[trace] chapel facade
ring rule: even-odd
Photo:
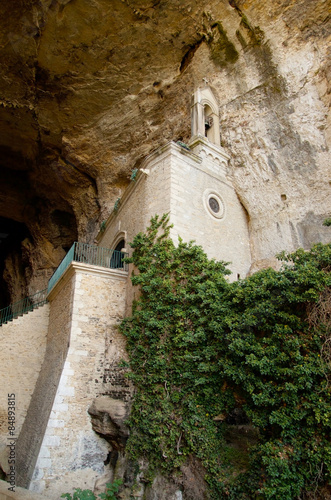
[[[170,234],[175,244],[180,236],[186,242],[193,240],[204,249],[208,257],[227,262],[232,273],[230,279],[234,280],[245,277],[248,273],[251,265],[251,258],[248,222],[246,212],[239,199],[233,185],[228,166],[230,158],[220,144],[219,108],[211,89],[207,86],[196,90],[192,97],[191,108],[191,138],[188,145],[171,142],[157,149],[145,159],[136,177],[129,186],[106,223],[105,229],[98,234],[97,241],[99,246],[130,251],[129,244],[137,233],[146,229],[151,218],[155,215],[169,214],[170,222],[173,226]]]

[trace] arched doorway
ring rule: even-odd
[[[124,266],[123,260],[125,256],[123,252],[122,251],[124,247],[125,249],[125,240],[121,239],[117,244],[113,252],[110,263],[110,267],[116,269],[123,268]]]

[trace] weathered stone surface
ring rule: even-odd
[[[156,474],[152,482],[147,481],[144,475],[148,466],[147,462],[142,459],[139,463],[139,472],[137,467],[130,482],[128,476],[128,472],[130,468],[130,464],[126,461],[124,474],[117,470],[115,472],[120,472],[123,477],[123,484],[124,488],[121,493],[122,500],[128,500],[132,498],[148,500],[194,500],[207,498],[207,489],[205,479],[206,472],[199,459],[189,456],[185,465],[180,468],[181,474],[170,475],[166,477],[160,473]]]
[[[42,366],[46,349],[46,343],[49,315],[49,304],[45,305],[13,320],[1,326],[0,332],[1,354],[1,371],[2,389],[0,393],[0,467],[7,475],[10,471],[8,461],[9,450],[8,446],[8,394],[14,394],[11,404],[15,411],[15,437],[18,437],[22,428]]]
[[[140,166],[144,156],[170,140],[187,142],[190,136],[190,101],[192,92],[207,79],[217,98],[220,110],[221,144],[229,155],[233,184],[247,213],[253,264],[250,271],[276,264],[274,255],[282,249],[307,248],[316,241],[329,241],[331,229],[322,226],[323,219],[330,215],[331,176],[329,147],[331,132],[329,115],[331,75],[330,40],[330,5],[329,0],[121,0],[12,0],[1,4],[0,29],[0,233],[8,234],[0,245],[0,272],[5,283],[0,288],[0,294],[13,300],[42,288],[74,240],[92,242],[100,224],[111,212],[115,201],[127,186],[132,168]],[[124,385],[118,362],[119,348],[107,334],[103,366],[95,369],[94,383],[114,399],[120,394],[128,400],[131,390]],[[183,496],[202,497],[199,480],[191,491],[183,485],[165,485],[162,479],[148,495],[164,489],[167,500]],[[117,433],[125,435],[123,424],[109,411],[97,410],[99,429],[109,433],[110,417]],[[191,477],[203,474],[194,463],[183,475],[189,483]],[[80,457],[88,460],[88,441]],[[68,484],[72,484],[74,472],[67,475]],[[83,376],[89,376],[84,365]]]
[[[124,424],[129,414],[129,406],[124,401],[112,399],[108,396],[99,396],[98,398],[94,399],[92,405],[89,407],[88,412],[91,416],[92,426],[93,430],[109,441],[116,449],[121,449],[125,444],[126,439],[129,434],[129,428]]]
[[[132,387],[122,387],[116,370],[121,359],[126,359],[125,340],[118,331],[117,326],[124,316],[127,273],[81,263],[72,263],[49,294],[50,316],[45,356],[26,417],[17,444],[17,472],[18,484],[26,486],[34,473],[29,488],[53,500],[59,498],[63,492],[79,487],[93,488],[97,479],[102,485],[112,471],[110,467],[117,464],[116,448],[123,447],[127,433],[121,420],[129,410],[129,406],[125,409],[126,402],[119,402],[110,407],[106,402],[108,393],[127,396],[132,391]],[[112,445],[93,431],[88,410],[93,400],[101,401],[95,406],[99,416],[106,409],[111,413],[116,434],[106,436]],[[110,363],[117,376],[104,383],[104,370],[108,368]]]

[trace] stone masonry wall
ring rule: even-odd
[[[18,458],[17,467],[18,473],[17,477],[19,486],[28,487],[34,470],[36,461],[48,420],[62,371],[68,347],[71,319],[71,312],[73,296],[74,276],[68,272],[49,295],[50,306],[49,327],[47,337],[47,343],[45,355],[28,411],[17,444],[17,454]],[[61,286],[61,293],[57,292]]]
[[[99,235],[98,244],[110,248],[121,230],[129,243],[138,232],[146,229],[152,216],[165,213],[170,213],[170,221],[174,226],[170,233],[176,245],[179,236],[186,242],[193,240],[203,247],[209,257],[230,262],[229,267],[233,273],[231,280],[246,276],[250,269],[251,259],[247,216],[232,185],[232,180],[228,175],[227,163],[229,158],[223,151],[201,138],[190,152],[174,143],[170,143],[159,149],[147,158],[141,167],[148,175],[140,173],[136,184],[132,183],[123,196],[119,210],[111,216],[103,233]],[[215,218],[208,209],[207,203],[208,193],[216,192],[222,200],[224,211],[224,218]],[[129,289],[129,300],[133,295]]]
[[[0,395],[0,466],[7,474],[8,470],[8,459],[6,446],[8,436],[8,394],[15,394],[15,436],[17,437],[21,430],[41,368],[45,353],[49,314],[49,305],[45,304],[44,306],[34,310],[0,327],[1,358],[0,371],[1,384]]]
[[[111,215],[107,223],[107,227],[104,233],[99,234],[98,242],[99,246],[104,247],[113,248],[116,238],[121,232],[125,232],[126,248],[130,253],[131,250],[129,244],[137,233],[144,231],[149,224],[151,217],[157,214],[162,214],[170,211],[170,151],[167,146],[161,149],[159,154],[153,154],[145,160],[141,168],[146,168],[147,174],[143,173],[139,173],[136,181],[132,181],[122,197],[120,201],[118,212]],[[162,152],[162,158],[159,157]]]
[[[146,168],[147,173],[139,172],[136,181],[132,181],[122,196],[117,214],[114,211],[107,221],[107,226],[104,232],[99,233],[97,240],[100,247],[113,248],[118,241],[118,237],[124,237],[126,244],[126,250],[131,256],[132,252],[130,244],[138,233],[146,230],[149,225],[151,217],[157,214],[161,215],[170,212],[170,188],[171,184],[170,173],[170,150],[167,144],[164,148],[160,148],[157,152],[147,157],[141,167],[142,169]],[[132,302],[136,298],[139,292],[132,286],[130,281],[128,281],[126,299],[126,315],[130,315]],[[131,275],[132,269],[130,265],[129,275]]]
[[[109,394],[116,398],[128,399],[130,390],[118,365],[120,359],[125,358],[125,341],[117,330],[117,326],[124,316],[127,274],[122,271],[95,267],[73,262],[74,290],[70,323],[70,345],[37,462],[30,489],[42,493],[47,498],[58,499],[62,493],[72,491],[74,487],[94,489],[95,481],[106,473],[104,463],[111,448],[109,444],[92,430],[91,421],[87,411],[93,400],[99,395]],[[62,307],[66,305],[63,300]]]
[[[209,258],[229,262],[229,267],[232,272],[231,280],[246,276],[250,270],[251,258],[247,217],[243,208],[233,187],[231,179],[228,175],[227,160],[213,145],[209,145],[201,141],[193,151],[198,154],[201,162],[194,161],[194,155],[182,155],[176,148],[173,152],[171,163],[171,214],[170,221],[174,226],[171,234],[175,243],[179,236],[186,242],[194,240],[196,244],[201,245]],[[218,197],[220,205],[220,213],[224,212],[222,217],[217,218],[208,205],[208,199],[209,195]]]

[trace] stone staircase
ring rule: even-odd
[[[0,310],[0,325],[5,324],[14,320],[20,316],[32,311],[39,307],[43,305],[47,302],[47,288],[32,295],[14,303]]]
[[[27,328],[30,324],[32,325],[35,320],[38,324],[40,319],[42,322],[45,318],[44,308],[47,306],[47,303],[36,307],[33,310],[23,313],[15,318],[14,318],[7,322],[0,324],[1,332],[5,330],[8,332],[17,329],[19,326],[24,324],[24,328]],[[48,323],[48,314],[47,316],[47,325]]]
[[[42,306],[14,319],[14,320],[2,325],[0,329],[1,361],[1,376],[0,407],[7,408],[7,395],[13,393],[17,402],[15,415],[16,421],[15,429],[17,437],[21,429],[39,373],[46,349],[46,344],[49,320],[49,304],[47,303]],[[0,413],[0,428],[7,428],[6,414]]]

